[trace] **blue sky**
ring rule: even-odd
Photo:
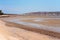
[[[44,11],[60,11],[60,0],[0,0],[0,9],[3,10],[4,13],[12,13],[19,14],[31,12]]]

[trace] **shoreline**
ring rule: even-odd
[[[58,33],[50,31],[39,29],[33,28],[23,25],[17,24],[12,22],[8,22],[3,20],[3,21],[7,23],[5,24],[6,26],[15,27],[23,29],[30,31],[33,31],[34,32],[43,34],[55,37],[60,38],[60,33]]]

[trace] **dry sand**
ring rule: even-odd
[[[52,37],[47,35],[36,33],[31,31],[25,30],[20,28],[7,26],[5,25],[6,23],[0,20],[0,40],[60,40],[60,39]]]

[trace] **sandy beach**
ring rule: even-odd
[[[32,28],[25,25],[18,24],[11,22],[9,22],[4,19],[5,20],[1,19],[0,20],[0,40],[60,40],[60,33],[55,33],[48,31],[45,30]],[[6,18],[9,19],[11,18]]]

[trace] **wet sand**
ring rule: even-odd
[[[31,22],[24,22],[24,21],[21,21],[21,18],[19,19],[19,18],[15,18],[15,19],[5,19],[5,21],[8,21],[8,22],[13,22],[17,24],[22,24],[22,25],[25,25],[32,28],[42,29],[42,30],[53,31],[53,32],[57,32],[60,33],[60,27],[57,26],[57,27],[54,27],[54,26],[45,26],[46,25],[36,24],[36,23],[31,23]],[[30,20],[33,20],[34,18],[33,19],[30,18]],[[25,20],[25,18],[22,19],[22,20]],[[43,19],[46,19],[46,18],[43,18]],[[54,19],[56,19],[55,17]],[[51,19],[51,18],[48,18]],[[36,18],[35,18],[36,19]],[[28,19],[27,19],[28,20]],[[58,19],[57,20],[58,20]],[[51,23],[52,23],[52,22]]]
[[[22,25],[11,22],[7,22],[5,25],[7,26],[20,28],[30,31],[31,31],[42,34],[48,35],[54,37],[60,38],[60,33],[55,32],[47,30],[39,29],[31,27],[32,26],[29,27],[25,25]]]
[[[19,26],[15,24],[12,23],[12,24],[8,22],[9,25],[7,27],[6,24],[4,21],[0,21],[0,28],[1,26],[0,31],[0,39],[3,40],[60,40],[60,39],[55,37],[49,36],[44,34],[38,33],[31,31],[23,29],[21,28],[26,26],[21,25]],[[13,25],[13,26],[12,27],[12,25]],[[16,26],[15,27],[15,25],[16,25]]]
[[[23,25],[11,22],[8,22],[4,20],[2,21],[0,21],[0,39],[3,40],[60,40],[60,33],[57,33],[50,31],[39,29],[34,28],[26,26],[27,25]],[[11,18],[6,18],[9,19]],[[11,19],[13,19],[12,17]]]

